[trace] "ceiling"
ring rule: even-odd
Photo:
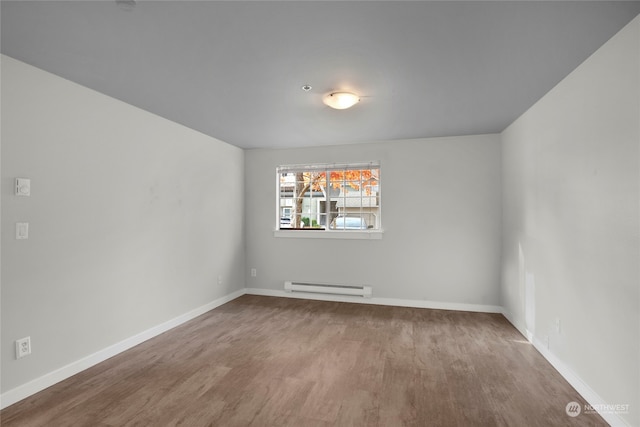
[[[640,2],[554,1],[438,2],[416,1],[139,1],[131,8],[112,1],[2,1],[0,8],[2,53],[242,148],[315,146],[412,138],[495,133],[504,129],[639,13]],[[331,110],[320,101],[331,90],[350,90],[363,96],[360,103],[348,110]],[[307,84],[314,88],[307,93],[300,88]]]

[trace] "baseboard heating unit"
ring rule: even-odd
[[[298,292],[307,293],[326,294],[339,295],[358,296],[368,298],[372,297],[372,290],[371,286],[359,285],[328,284],[324,283],[311,283],[288,281],[284,281],[284,288],[286,292]]]

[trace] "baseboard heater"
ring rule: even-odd
[[[357,285],[330,284],[324,283],[311,283],[288,281],[284,281],[284,288],[286,292],[298,292],[324,294],[341,295],[358,296],[368,298],[372,297],[372,290],[371,286]]]

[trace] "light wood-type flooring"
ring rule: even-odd
[[[564,410],[569,402],[587,403],[500,314],[488,314],[355,304],[245,295],[11,406],[0,412],[1,426],[91,426],[289,426],[298,427],[331,426],[517,426],[594,426],[607,425],[598,415],[583,414],[570,418]]]

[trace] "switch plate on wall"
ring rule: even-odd
[[[17,240],[28,239],[29,229],[29,223],[16,223],[16,238]]]
[[[15,191],[17,196],[30,196],[30,179],[24,178],[16,178],[15,182],[16,184]]]

